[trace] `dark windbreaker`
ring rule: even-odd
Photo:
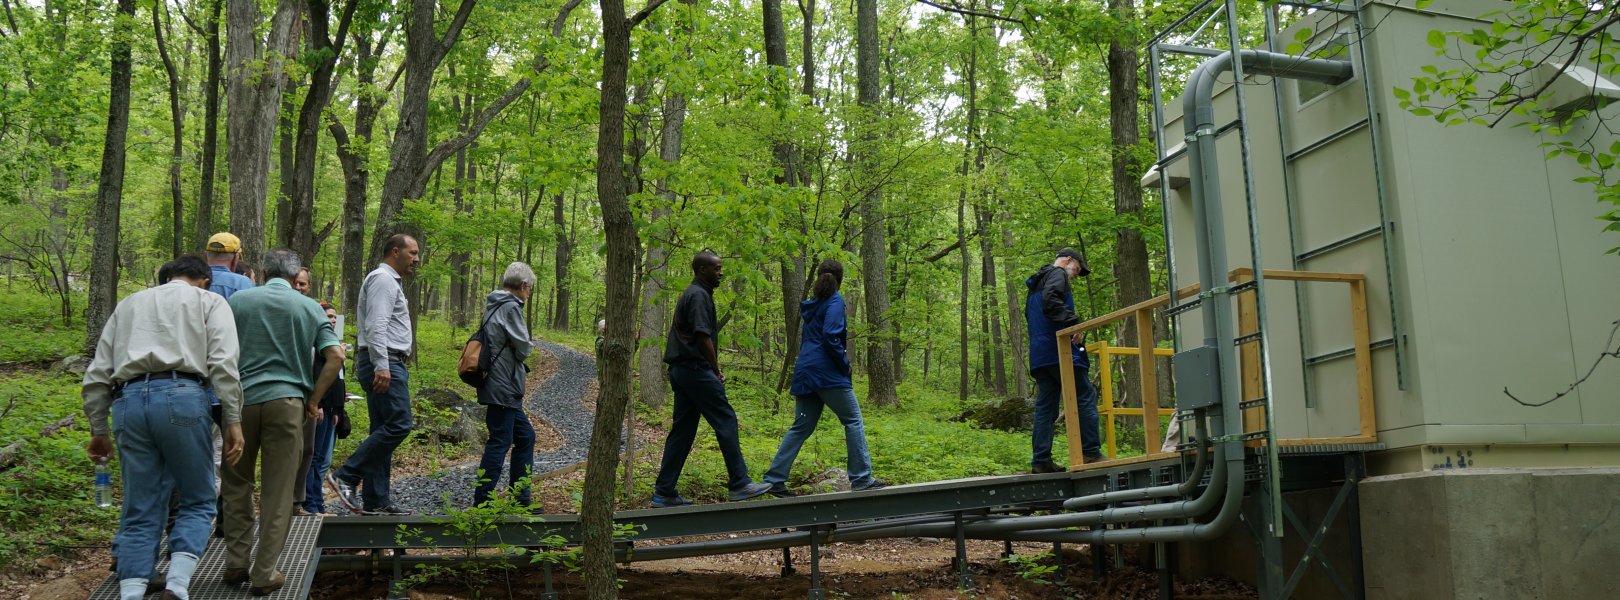
[[[808,395],[820,390],[851,388],[850,367],[846,353],[846,334],[845,301],[839,293],[835,292],[826,299],[810,299],[801,302],[802,341],[794,371],[790,393],[796,396]]]
[[[1058,365],[1058,351],[1055,335],[1058,330],[1080,323],[1075,313],[1069,280],[1066,273],[1057,267],[1048,264],[1024,281],[1029,291],[1026,299],[1025,312],[1029,330],[1029,363],[1031,372],[1038,368]],[[1084,367],[1088,365],[1088,357],[1081,346],[1072,346],[1071,351],[1072,364]]]
[[[491,292],[486,298],[486,309],[484,313],[486,342],[482,352],[490,354],[491,360],[486,384],[478,390],[477,398],[480,404],[505,406],[511,408],[521,408],[525,392],[525,380],[527,372],[525,361],[532,349],[532,341],[522,315],[522,302],[505,289]]]

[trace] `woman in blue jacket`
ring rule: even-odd
[[[790,391],[796,399],[796,417],[762,481],[771,485],[770,493],[781,498],[795,495],[786,485],[791,467],[805,441],[815,430],[824,407],[830,408],[839,419],[845,430],[848,475],[852,490],[859,491],[880,489],[887,486],[886,482],[872,477],[861,412],[852,388],[851,369],[845,349],[846,337],[845,302],[838,290],[843,278],[843,268],[840,262],[829,258],[818,265],[812,298],[801,302],[802,340],[795,367]]]

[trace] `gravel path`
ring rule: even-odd
[[[534,472],[542,474],[574,466],[586,459],[594,415],[581,403],[590,384],[596,379],[595,358],[560,345],[536,339],[534,344],[537,351],[549,353],[559,360],[557,372],[530,392],[525,404],[528,412],[551,425],[564,439],[564,445],[555,451],[536,453],[534,465]],[[470,506],[478,462],[482,452],[482,444],[471,449],[466,462],[437,474],[397,479],[393,483],[393,500],[398,506],[417,514],[441,514],[447,498],[451,505],[461,507]]]

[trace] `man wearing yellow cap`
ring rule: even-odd
[[[238,237],[228,232],[219,232],[210,237],[205,249],[205,255],[212,273],[212,281],[207,290],[218,294],[228,300],[235,292],[255,287],[252,280],[234,272],[238,262],[241,244]]]

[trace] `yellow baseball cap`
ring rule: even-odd
[[[222,232],[212,235],[209,239],[207,245],[207,250],[211,252],[234,253],[240,252],[240,241],[238,237],[228,232]]]

